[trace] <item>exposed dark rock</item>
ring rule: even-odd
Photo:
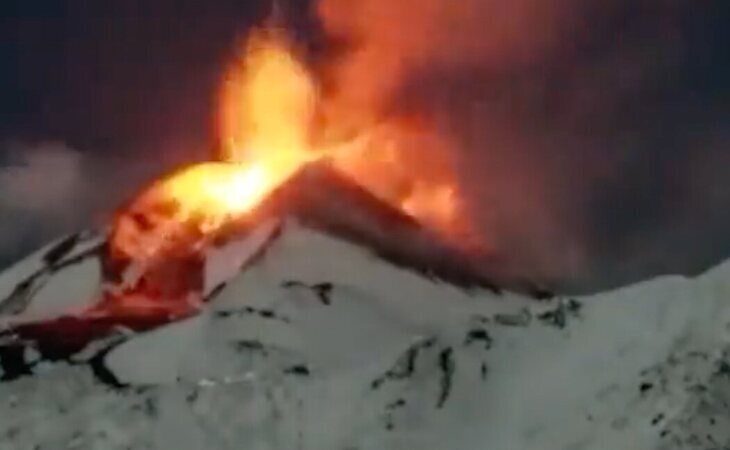
[[[101,383],[113,389],[124,389],[130,386],[129,385],[121,382],[117,377],[107,366],[105,360],[107,355],[121,344],[121,342],[109,346],[95,354],[94,356],[89,359],[88,364],[96,380]]]
[[[574,299],[569,299],[567,305],[568,312],[575,317],[579,317],[583,307],[582,303]]]
[[[101,257],[105,244],[99,244],[72,257],[58,262],[48,268],[49,272],[54,274],[68,267],[79,264],[89,258],[94,257]]]
[[[19,343],[0,347],[0,365],[4,371],[0,381],[12,381],[25,376],[32,376],[34,366],[41,361],[58,363],[62,362],[71,365],[88,365],[97,381],[114,389],[122,389],[128,386],[121,383],[105,364],[106,355],[124,341],[120,341],[99,351],[86,361],[73,360],[71,354],[61,353],[60,346],[50,349],[49,345],[44,348],[46,353],[41,352],[41,360],[30,363],[24,357],[28,344]]]
[[[718,362],[717,367],[715,374],[717,376],[725,377],[730,378],[730,362],[729,364],[726,360],[722,360]]]
[[[200,393],[200,389],[197,387],[193,387],[191,391],[187,394],[185,399],[188,404],[192,404],[196,402],[199,397]]]
[[[268,309],[263,309],[251,307],[243,307],[239,308],[226,310],[219,310],[214,312],[214,317],[225,319],[233,317],[256,316],[264,319],[280,321],[286,323],[291,323],[290,319],[286,317],[278,315],[275,311]]]
[[[493,340],[491,336],[486,328],[476,328],[469,331],[465,340],[465,344],[466,346],[470,345],[475,342],[483,342],[485,350],[490,350],[493,344]]]
[[[43,284],[43,276],[47,274],[44,268],[43,270],[34,274],[22,281],[18,283],[8,296],[0,301],[0,315],[14,315],[22,313],[27,307],[30,301],[33,296]]]
[[[282,282],[282,287],[287,288],[302,288],[311,290],[324,305],[331,305],[331,296],[334,286],[332,283],[328,282],[317,283],[312,285],[298,281],[290,280]]]
[[[452,348],[445,348],[439,355],[439,367],[442,374],[440,382],[440,392],[437,404],[437,408],[440,409],[444,406],[450,395],[453,383],[453,378],[456,366]]]
[[[76,247],[80,239],[81,235],[79,232],[64,239],[59,243],[54,246],[44,254],[43,259],[46,265],[50,266],[54,265]]]
[[[400,398],[386,405],[385,410],[386,408],[385,421],[385,426],[386,430],[391,431],[395,430],[395,423],[393,415],[396,410],[401,408],[406,405],[406,399]]]
[[[300,376],[310,376],[311,372],[309,368],[305,365],[296,365],[294,366],[289,368],[285,370],[285,374]]]
[[[87,365],[99,382],[115,389],[126,388],[105,365],[105,358],[108,353],[126,340],[125,338],[115,339],[113,343],[96,352],[89,358],[79,360],[78,355],[90,344],[118,334],[118,328],[122,327],[140,333],[170,322],[169,316],[144,315],[144,316],[105,316],[83,317],[69,316],[42,322],[22,325],[0,333],[0,339],[3,343],[0,347],[0,365],[3,369],[3,381],[8,381],[33,374],[33,369],[39,362],[62,363],[75,366]],[[39,359],[32,362],[26,361],[25,352],[30,347],[39,354]]]
[[[399,398],[393,402],[387,405],[386,404],[386,409],[391,410],[392,410],[404,407],[406,404],[406,400],[402,398]]]
[[[208,294],[204,300],[205,304],[210,302],[220,295],[227,286],[227,283],[224,282],[219,284]]]
[[[10,294],[5,298],[0,300],[0,315],[16,315],[21,313],[25,310],[35,294],[44,287],[51,277],[54,274],[65,268],[78,264],[90,257],[99,257],[102,246],[100,245],[80,253],[66,260],[60,260],[73,248],[69,248],[50,265],[45,266],[18,283]]]
[[[401,380],[406,379],[412,376],[415,370],[416,363],[419,353],[423,350],[432,347],[436,342],[434,338],[416,343],[412,346],[399,358],[394,367],[389,370],[384,374],[376,379],[371,384],[371,388],[375,390],[380,388],[387,380]]]
[[[662,421],[664,420],[665,415],[661,413],[659,414],[653,418],[651,422],[652,426],[656,426],[657,425]]]
[[[582,304],[574,299],[571,299],[566,302],[561,300],[555,309],[538,315],[538,319],[547,325],[555,327],[559,329],[564,329],[567,324],[568,317],[579,318],[582,308]]]
[[[11,345],[10,346],[0,347],[0,367],[3,371],[0,375],[0,382],[12,381],[27,375],[32,375],[32,365],[26,362],[25,357],[25,348],[21,346]]]
[[[533,298],[540,301],[551,300],[555,298],[556,294],[552,291],[546,288],[540,286],[530,285],[527,290],[527,294]]]

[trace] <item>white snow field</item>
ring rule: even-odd
[[[44,340],[21,340],[17,327],[72,315],[94,304],[103,288],[102,259],[104,236],[87,233],[57,241],[0,275],[0,363],[0,449],[55,450],[70,449],[245,450],[717,450],[730,448],[730,262],[697,278],[663,277],[607,293],[583,297],[542,299],[458,282],[469,278],[456,276],[451,284],[427,269],[429,264],[409,264],[408,251],[384,256],[383,247],[369,246],[367,232],[347,239],[298,216],[280,214],[261,222],[258,228],[207,251],[204,262],[206,300],[195,315],[139,333],[120,327],[64,354],[58,335]],[[420,252],[417,257],[442,259],[441,250]],[[375,230],[380,243],[395,239]]]

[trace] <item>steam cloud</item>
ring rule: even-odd
[[[348,51],[326,65],[330,107],[337,114],[359,115],[353,120],[379,120],[366,112],[381,116],[426,116],[435,134],[447,136],[462,190],[485,241],[492,247],[509,273],[567,287],[594,288],[661,272],[694,270],[730,252],[730,240],[718,231],[730,222],[730,214],[715,209],[730,198],[729,190],[715,188],[709,197],[706,184],[723,182],[717,171],[708,179],[708,168],[730,164],[726,149],[730,140],[719,124],[729,115],[710,85],[700,86],[707,71],[716,71],[713,46],[721,45],[700,31],[719,24],[721,5],[680,0],[614,0],[606,2],[519,0],[509,2],[498,0],[320,0],[318,13],[326,32],[351,44]],[[413,170],[428,171],[432,157],[423,154]],[[703,221],[709,211],[713,220]]]
[[[18,144],[5,144],[3,153],[7,161],[0,170],[0,218],[0,254],[9,262],[42,240],[50,239],[79,225],[80,215],[78,205],[84,205],[83,196],[82,158],[79,153],[61,144],[47,143],[29,147]]]
[[[47,242],[64,234],[95,227],[103,227],[120,204],[131,196],[171,164],[155,160],[91,153],[84,153],[59,142],[42,142],[36,143],[6,142],[0,145],[0,268],[10,264]]]

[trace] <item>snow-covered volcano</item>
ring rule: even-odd
[[[356,187],[321,169],[301,172],[261,206],[257,219],[235,228],[199,253],[192,269],[166,271],[164,276],[196,277],[181,284],[199,300],[184,314],[88,315],[89,308],[129,279],[124,274],[110,281],[104,255],[105,235],[86,232],[56,241],[0,275],[0,318],[6,329],[0,341],[0,449],[270,449],[274,450],[503,449],[719,449],[730,444],[730,335],[730,264],[693,279],[666,277],[608,293],[580,298],[536,298],[498,289],[474,265],[415,222],[387,208]]]

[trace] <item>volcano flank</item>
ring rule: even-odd
[[[728,264],[693,280],[669,277],[590,297],[537,298],[495,289],[473,260],[437,234],[321,161],[303,166],[246,214],[233,217],[211,234],[189,232],[172,236],[152,264],[113,261],[108,234],[84,232],[61,239],[0,274],[0,395],[0,415],[0,446],[11,448],[190,448],[279,448],[395,450],[405,448],[443,449],[461,441],[465,450],[493,447],[560,450],[582,441],[590,448],[702,448],[679,445],[705,435],[704,443],[727,442],[727,382]],[[189,433],[191,445],[178,446],[179,429]],[[88,429],[89,422],[112,432],[96,433]]]
[[[52,343],[50,354],[64,354],[78,351],[91,341],[103,337],[120,326],[140,331],[194,315],[227,280],[257,264],[293,224],[351,243],[372,256],[430,279],[467,289],[487,288],[498,294],[499,290],[468,255],[417,220],[380,199],[323,160],[305,165],[251,211],[234,217],[214,233],[203,234],[196,223],[181,223],[165,236],[166,245],[153,261],[143,264],[114,252],[110,244],[116,230],[88,252],[75,256],[74,247],[84,243],[76,234],[45,251],[42,267],[22,281],[0,304],[0,309],[10,313],[10,321],[19,323],[4,334],[25,341],[35,341],[41,350]],[[68,312],[61,319],[27,325],[13,318],[22,316],[35,295],[42,290],[52,274],[65,267],[84,262],[94,258],[101,266],[97,298],[87,298],[86,309]],[[121,212],[122,217],[130,217],[140,234],[157,232],[141,210]],[[322,257],[313,253],[312,260]]]

